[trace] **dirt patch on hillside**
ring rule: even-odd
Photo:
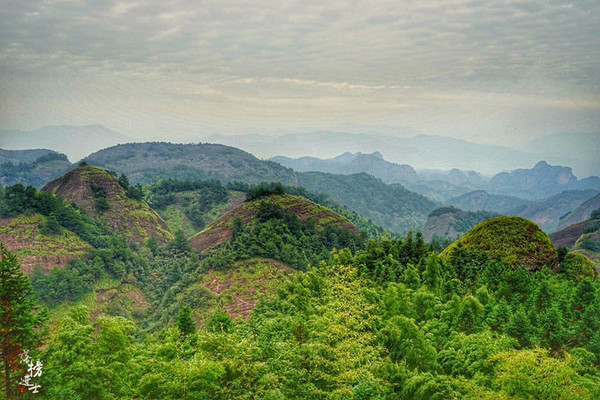
[[[46,236],[38,234],[38,225],[44,221],[40,215],[0,219],[0,240],[8,250],[15,253],[23,271],[27,274],[31,274],[38,263],[44,272],[48,272],[53,268],[66,266],[71,259],[83,256],[87,248],[91,247],[73,234],[64,233],[56,236]]]
[[[101,289],[96,292],[96,305],[95,309],[91,314],[89,319],[93,322],[101,313],[105,313],[112,307],[117,307],[123,310],[129,311],[133,313],[143,313],[150,307],[150,303],[145,298],[143,294],[137,289],[133,289],[122,293],[117,287],[112,289]]]
[[[248,320],[250,313],[258,303],[261,294],[268,298],[274,295],[275,291],[268,281],[278,276],[281,277],[281,273],[275,274],[267,272],[268,276],[263,276],[257,277],[250,282],[245,278],[234,278],[235,274],[235,270],[233,270],[224,278],[219,279],[214,271],[210,270],[207,274],[207,280],[202,284],[212,292],[220,296],[231,296],[227,302],[223,307],[227,314],[234,320],[239,317]],[[268,264],[286,275],[295,273],[296,271],[284,264],[278,261],[266,258],[255,258],[245,261],[246,264],[241,268],[250,267],[256,263],[263,263]]]
[[[571,225],[564,229],[560,231],[553,233],[549,236],[551,241],[555,248],[562,247],[572,247],[588,227],[589,225],[587,221],[586,221]]]

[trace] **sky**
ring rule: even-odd
[[[449,136],[480,143],[511,145],[533,138],[563,132],[600,132],[600,2],[596,0],[569,1],[537,0],[493,1],[308,1],[164,1],[0,0],[0,129],[31,130],[48,125],[77,125],[100,124],[136,139],[186,140],[210,134],[281,133],[305,132],[312,129],[379,130],[399,135],[427,134]]]

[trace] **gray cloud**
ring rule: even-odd
[[[470,1],[448,0],[418,2],[378,1],[259,1],[111,1],[43,0],[6,2],[0,11],[0,88],[5,94],[0,100],[0,128],[31,128],[50,123],[102,123],[132,134],[170,130],[184,134],[208,128],[225,131],[256,125],[257,129],[276,129],[282,126],[323,126],[341,122],[406,124],[428,133],[470,136],[556,133],[546,124],[526,124],[528,131],[520,129],[504,132],[508,123],[497,116],[531,112],[531,122],[546,114],[567,115],[572,112],[587,116],[559,126],[571,130],[600,128],[600,4],[596,1]]]

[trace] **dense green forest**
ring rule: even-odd
[[[0,191],[0,216],[6,218],[31,213],[43,215],[43,235],[60,235],[68,229],[93,245],[83,257],[71,259],[66,268],[32,272],[30,279],[19,270],[17,260],[3,247],[0,259],[0,296],[4,304],[25,304],[19,307],[2,307],[1,332],[15,332],[6,321],[16,321],[19,335],[2,337],[2,346],[11,346],[12,357],[3,357],[0,369],[8,368],[12,392],[23,398],[66,399],[574,399],[594,399],[600,397],[600,284],[589,260],[580,254],[545,249],[558,263],[526,270],[519,261],[536,255],[540,248],[528,246],[527,231],[546,245],[549,241],[522,221],[505,218],[478,225],[466,239],[444,250],[438,243],[427,244],[420,233],[394,238],[369,239],[335,227],[317,227],[313,221],[300,219],[288,209],[265,200],[285,189],[273,185],[246,188],[251,201],[259,202],[259,210],[250,224],[235,220],[232,239],[200,253],[193,250],[181,230],[164,246],[151,239],[143,243],[129,243],[83,212],[54,195],[18,185]],[[220,273],[230,283],[243,265],[254,270],[245,272],[247,287],[272,279],[271,292],[260,295],[248,317],[231,318],[228,296],[217,296],[201,283]],[[19,394],[19,381],[27,371],[16,355],[24,348],[43,363],[43,376],[33,378],[41,394]],[[502,239],[485,228],[491,226],[517,238],[517,260],[485,249],[485,242]],[[249,262],[258,259],[286,265],[285,273],[259,277],[262,270]],[[167,205],[171,190],[151,190],[155,201]],[[208,200],[221,191],[217,183],[208,192]],[[237,293],[245,288],[241,286],[222,293]]]

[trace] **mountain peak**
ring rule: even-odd
[[[54,193],[69,202],[73,202],[79,207],[85,210],[87,214],[107,225],[111,231],[122,234],[129,242],[141,242],[150,237],[154,237],[160,242],[164,242],[173,238],[167,226],[160,216],[145,203],[129,197],[126,191],[116,178],[115,174],[92,165],[84,164],[74,169],[43,187],[42,191]]]
[[[545,161],[543,160],[541,161],[540,161],[532,168],[535,169],[545,169],[551,166]]]

